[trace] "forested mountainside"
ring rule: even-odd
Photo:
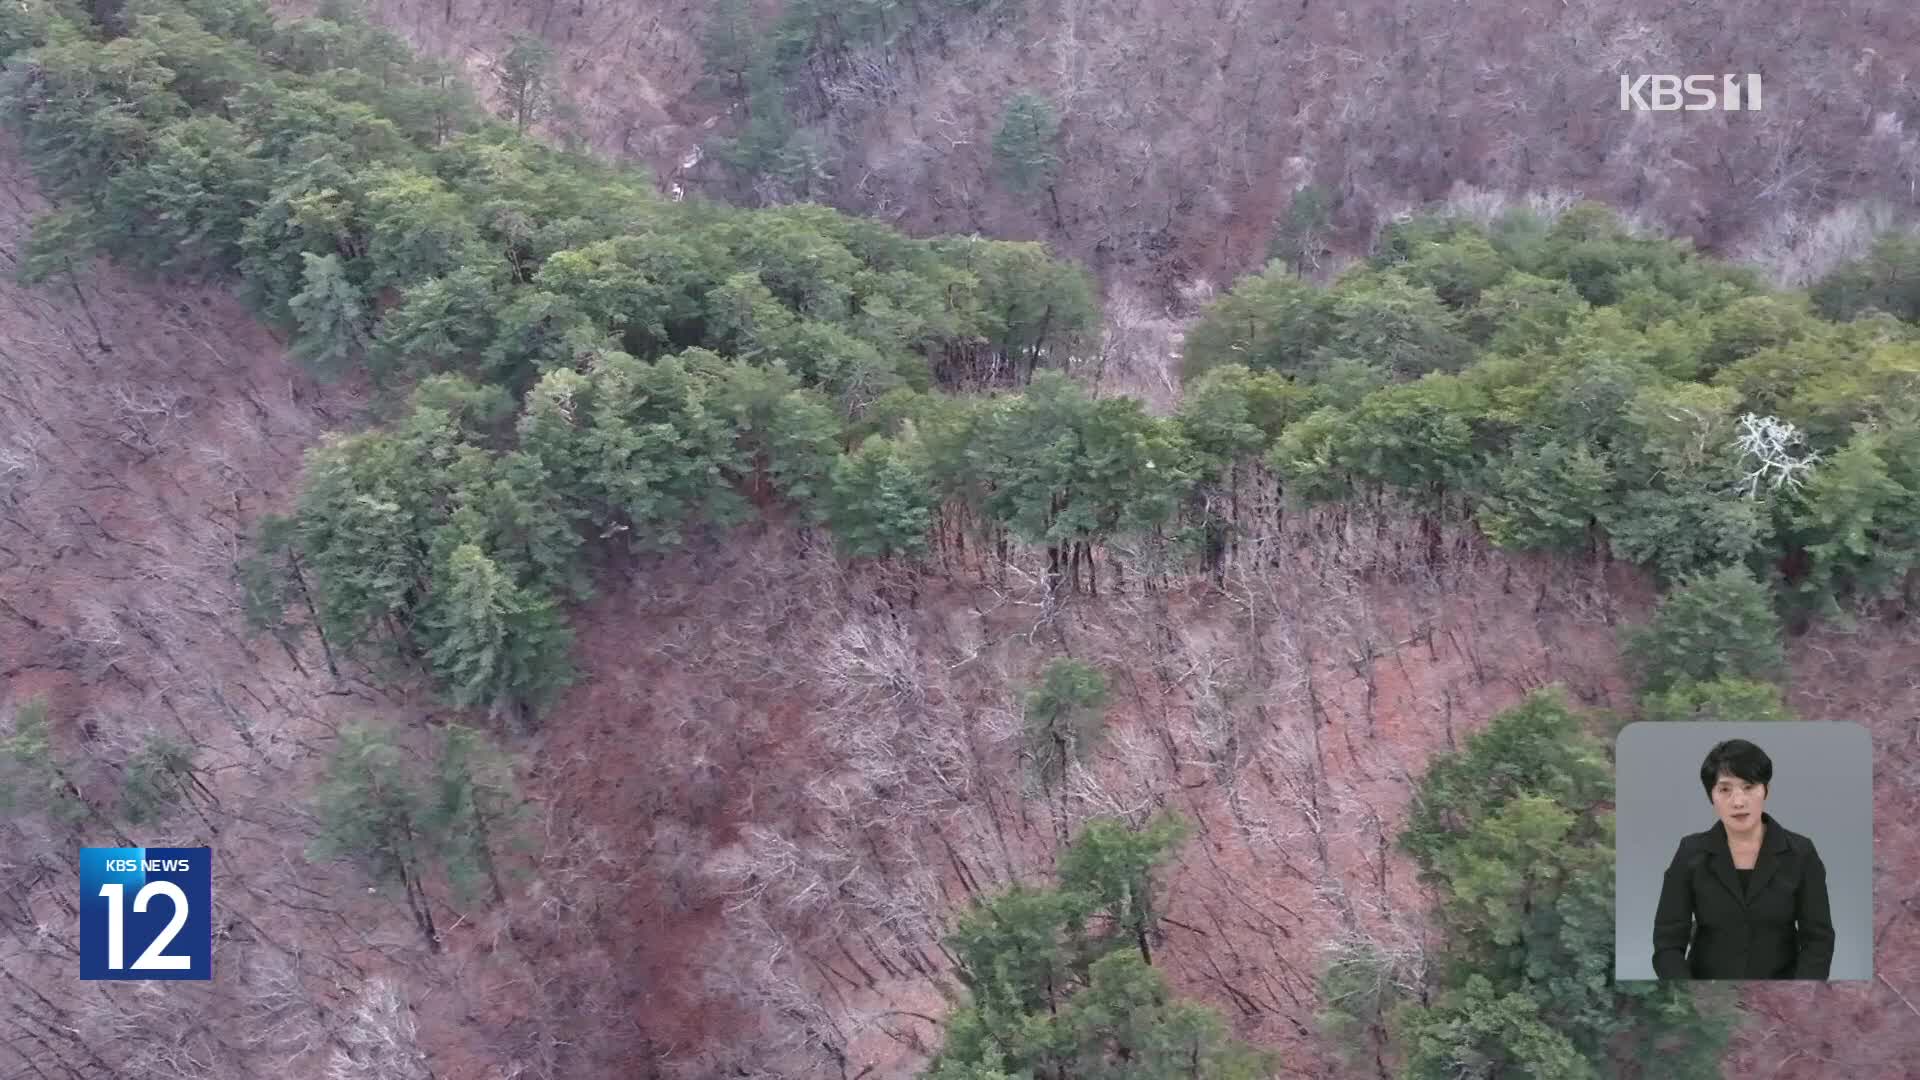
[[[8,1074],[81,1077],[1076,1076],[1896,1076],[1919,1056],[1916,1013],[1916,607],[1920,578],[1920,240],[1894,231],[1797,292],[1637,230],[1599,203],[1412,217],[1383,229],[1366,260],[1324,286],[1281,258],[1208,305],[1187,335],[1175,410],[1099,393],[1102,309],[1089,271],[1039,243],[906,234],[816,205],[737,209],[527,138],[525,98],[494,119],[459,78],[344,6],[281,22],[252,0],[140,0],[97,8],[33,0],[0,7],[0,88],[7,116],[4,322],[5,608],[6,989]],[[1875,981],[1812,988],[1613,984],[1611,734],[1630,719],[1856,719],[1875,734]],[[216,980],[152,989],[75,980],[75,847],[209,843],[216,850]],[[546,60],[525,47],[497,90],[538,85]]]
[[[1276,240],[1327,266],[1330,254],[1365,250],[1378,219],[1463,191],[1470,199],[1547,189],[1584,194],[1712,251],[1755,258],[1794,287],[1850,256],[1884,214],[1914,212],[1920,168],[1920,17],[1905,0],[1824,0],[1811,4],[1401,0],[1265,5],[1234,0],[814,0],[627,5],[576,0],[373,0],[375,18],[425,52],[487,75],[526,33],[556,56],[545,129],[611,156],[647,164],[667,184],[759,201],[816,198],[908,229],[1047,240],[1155,311],[1196,281],[1220,288],[1263,263]],[[1619,75],[1757,73],[1765,80],[1760,112],[1621,113]],[[311,4],[286,2],[276,8],[311,14]]]

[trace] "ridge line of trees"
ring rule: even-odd
[[[654,551],[778,501],[854,557],[989,566],[1032,544],[1060,589],[1161,588],[1185,572],[1217,573],[1305,508],[1411,516],[1423,540],[1406,558],[1441,565],[1462,532],[1511,549],[1634,561],[1669,583],[1738,564],[1773,585],[1792,625],[1862,610],[1911,611],[1920,585],[1920,336],[1908,322],[1920,248],[1894,237],[1801,296],[1765,293],[1750,272],[1697,258],[1684,243],[1631,236],[1604,207],[1578,205],[1550,222],[1516,211],[1489,225],[1422,217],[1386,229],[1374,258],[1322,289],[1275,262],[1219,299],[1187,337],[1185,401],[1174,417],[1151,417],[1131,398],[1092,400],[1054,369],[1090,341],[1098,315],[1089,278],[1035,246],[957,237],[918,241],[814,205],[748,212],[659,199],[643,179],[529,141],[348,6],[278,23],[257,0],[130,0],[106,28],[64,0],[30,0],[0,9],[5,112],[58,209],[37,223],[21,274],[41,281],[97,251],[153,274],[232,279],[303,361],[324,372],[368,371],[388,392],[389,424],[314,449],[299,510],[247,567],[263,612],[294,598],[333,650],[370,647],[431,669],[452,700],[527,717],[567,682],[563,602],[590,594],[579,554]]]

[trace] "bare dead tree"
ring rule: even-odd
[[[1347,800],[1337,791],[1314,756],[1311,740],[1300,723],[1278,727],[1263,740],[1260,752],[1277,782],[1276,801],[1292,813],[1298,824],[1281,834],[1268,833],[1268,839],[1282,843],[1298,838],[1306,839],[1315,855],[1317,872],[1314,884],[1317,898],[1333,906],[1346,926],[1356,925],[1359,919],[1333,851],[1353,839],[1359,832],[1347,813]]]
[[[256,1052],[283,1070],[325,1047],[323,1012],[313,1003],[314,987],[293,957],[277,949],[267,948],[253,951],[248,979],[249,991],[233,1035],[245,1050]]]
[[[386,977],[374,977],[361,989],[359,1001],[339,1039],[342,1044],[335,1051],[327,1067],[326,1080],[431,1080],[432,1075],[417,1042],[417,1030],[412,1011],[398,985]]]
[[[726,999],[746,1009],[755,1022],[751,1029],[737,1033],[735,1047],[751,1046],[756,1055],[754,1070],[739,1075],[772,1077],[787,1076],[808,1078],[838,1076],[845,1063],[849,1037],[823,996],[800,975],[783,944],[785,934],[767,923],[751,918],[735,924],[736,933],[729,935],[703,966],[705,985]]]
[[[1132,724],[1109,728],[1094,767],[1078,762],[1070,762],[1060,783],[1062,804],[1066,807],[1069,832],[1075,832],[1089,820],[1118,818],[1136,825],[1144,824],[1156,809],[1166,804],[1175,786],[1154,738]]]

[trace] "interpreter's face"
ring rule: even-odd
[[[1730,835],[1743,836],[1751,834],[1761,823],[1766,795],[1766,786],[1743,780],[1723,772],[1712,789],[1712,800],[1717,814]]]

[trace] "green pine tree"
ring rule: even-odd
[[[1060,122],[1051,104],[1044,97],[1025,90],[1012,98],[1006,106],[992,143],[993,153],[1003,177],[1016,193],[1030,193],[1051,187],[1059,161],[1055,146]]]
[[[208,794],[196,771],[197,748],[169,735],[154,734],[147,737],[122,768],[120,816],[131,825],[157,823],[170,811],[192,799],[195,791]]]
[[[385,313],[381,320],[371,358],[378,373],[419,374],[455,367],[477,368],[480,357],[497,336],[497,310],[504,305],[507,269],[491,262],[463,264],[442,276],[409,284],[403,302]]]
[[[1475,510],[1481,527],[1495,544],[1509,549],[1554,551],[1565,554],[1583,553],[1598,543],[1598,521],[1609,505],[1613,480],[1606,455],[1584,442],[1569,446],[1552,441],[1516,451],[1502,461],[1490,477],[1490,491]]]
[[[1185,821],[1171,814],[1161,814],[1140,831],[1132,830],[1119,821],[1097,821],[1087,824],[1058,864],[1062,888],[1087,898],[1090,910],[1106,918],[1111,935],[1136,944],[1143,963],[1152,964],[1150,940],[1159,934],[1159,915],[1154,903],[1151,872],[1156,863],[1186,838]]]
[[[1272,1075],[1273,1056],[1232,1040],[1218,1010],[1175,998],[1165,975],[1131,952],[1112,952],[1094,961],[1087,969],[1086,987],[1063,1006],[1043,1041],[1035,1076],[1111,1077],[1115,1080],[1185,1080],[1199,1076],[1212,1080],[1259,1080]]]
[[[48,702],[42,697],[33,697],[18,706],[12,718],[11,730],[0,736],[0,811],[13,814],[44,813],[55,823],[72,828],[93,815],[91,810],[67,774],[68,770],[55,747],[48,718]]]
[[[508,49],[495,64],[493,70],[504,103],[503,114],[521,134],[552,111],[555,100],[555,86],[550,68],[554,55],[551,46],[537,36],[517,32],[511,37]]]
[[[568,653],[572,639],[549,598],[520,588],[476,544],[464,543],[452,550],[436,581],[432,607],[425,620],[429,664],[448,688],[451,700],[458,707],[486,706],[495,717],[511,707],[524,716],[527,710],[544,703],[570,681],[572,673]]]
[[[457,894],[466,899],[476,896],[483,881],[495,905],[505,903],[505,887],[495,854],[527,815],[527,807],[518,794],[510,760],[480,731],[454,723],[444,733],[433,796],[426,818]]]
[[[1812,562],[1804,579],[1788,583],[1798,607],[1845,621],[1854,619],[1841,601],[1878,601],[1900,596],[1909,607],[1920,601],[1920,584],[1914,572],[1920,565],[1920,429],[1919,415],[1899,418],[1856,435],[1823,462],[1793,498],[1790,512],[1797,540]]]
[[[377,882],[399,884],[408,907],[431,952],[438,953],[441,946],[423,881],[433,842],[424,832],[430,798],[420,770],[387,732],[360,722],[343,727],[314,802],[321,829],[312,850],[317,858],[344,858],[359,864]]]
[[[1050,788],[1065,776],[1069,763],[1086,758],[1103,732],[1105,707],[1108,692],[1105,679],[1098,670],[1079,661],[1065,658],[1052,661],[1043,671],[1040,684],[1027,694],[1025,713],[1025,747],[1040,785]]]
[[[320,373],[339,376],[362,358],[369,343],[365,295],[349,278],[338,254],[319,255],[303,253],[304,267],[303,288],[287,301],[297,327],[290,350]]]
[[[1287,209],[1275,222],[1267,251],[1268,260],[1280,260],[1297,275],[1303,276],[1311,269],[1317,269],[1325,233],[1331,221],[1331,196],[1324,188],[1310,184],[1297,189],[1290,197]]]
[[[1276,1061],[1231,1039],[1217,1011],[1175,998],[1161,972],[1148,963],[1128,926],[1150,926],[1155,905],[1152,872],[1186,833],[1182,822],[1168,815],[1136,833],[1115,821],[1094,822],[1062,853],[1063,886],[1052,890],[1019,885],[981,901],[961,915],[945,943],[957,961],[955,972],[966,995],[947,1018],[945,1043],[924,1074],[930,1080],[983,1080],[1018,1077],[1110,1077],[1116,1080],[1173,1080],[1201,1076],[1223,1080],[1251,1080],[1272,1074]]]
[[[1532,1077],[1541,1080],[1594,1080],[1599,1074],[1565,1035],[1541,1019],[1537,1002],[1523,991],[1500,993],[1486,977],[1474,973],[1461,987],[1444,992],[1433,1006],[1404,1003],[1393,1016],[1394,1041],[1404,1055],[1399,1075],[1404,1080],[1449,1080],[1464,1075],[1495,1077]]]
[[[1662,693],[1684,680],[1700,682],[1726,677],[1776,682],[1784,666],[1779,623],[1768,592],[1744,566],[1730,566],[1712,573],[1694,575],[1662,599],[1648,626],[1626,631],[1626,655],[1637,671],[1643,692]]]
[[[912,558],[927,554],[929,533],[937,507],[935,494],[924,467],[912,452],[891,440],[874,436],[834,463],[827,503],[827,521],[844,554],[854,558]]]
[[[746,0],[718,0],[711,9],[700,41],[706,72],[736,97],[745,95],[747,75],[765,48],[752,25],[752,7]]]
[[[466,265],[483,266],[489,258],[462,198],[439,179],[411,169],[380,168],[366,178],[367,288],[370,293],[389,286],[408,290]]]

